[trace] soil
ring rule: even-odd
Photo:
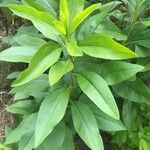
[[[4,137],[4,130],[6,126],[7,126],[11,127],[14,123],[14,119],[13,119],[12,115],[5,110],[5,107],[11,103],[12,99],[12,97],[8,94],[10,85],[10,81],[8,81],[6,77],[11,73],[12,69],[12,65],[10,63],[0,62],[0,141],[2,141]],[[7,19],[2,16],[0,16],[0,51],[8,47],[7,45],[2,42],[2,38],[8,34],[9,33],[13,33],[12,29],[13,27],[12,20],[8,21]],[[8,29],[8,24],[10,24],[9,28]]]

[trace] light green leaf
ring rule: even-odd
[[[12,113],[15,114],[22,114],[23,115],[33,113],[35,110],[36,112],[36,104],[31,100],[22,100],[24,101],[19,101],[6,107],[6,109],[7,111]]]
[[[139,144],[139,150],[149,150],[150,148],[150,141],[147,140],[143,138],[141,138]]]
[[[31,60],[29,66],[26,70],[22,72],[18,78],[18,79],[13,82],[12,86],[18,86],[26,83],[38,77],[50,67],[59,59],[61,50],[62,50],[60,46],[58,44],[52,43],[48,43],[44,45],[37,51],[37,52]]]
[[[85,18],[86,18],[94,11],[99,8],[100,8],[101,4],[99,2],[98,4],[94,4],[90,6],[84,10],[78,13],[74,18],[71,24],[71,32],[73,32]]]
[[[143,66],[129,63],[128,62],[118,61],[110,61],[105,63],[104,63],[96,67],[95,70],[97,70],[96,72],[101,75],[108,84],[108,85],[112,85],[117,84],[132,77],[138,72],[142,71],[144,68]],[[94,64],[93,65],[94,67]]]
[[[145,103],[149,105],[150,105],[150,100],[149,102],[150,94],[150,89],[145,85],[143,81],[139,80],[137,80],[133,82],[124,82],[120,84],[113,87],[114,91],[120,96],[131,101],[137,102],[140,103]]]
[[[37,47],[29,46],[25,46],[21,47],[23,46],[19,46],[17,47],[12,47],[5,50],[1,52],[0,53],[0,59],[1,61],[14,62],[23,62],[28,63],[36,52],[37,51]]]
[[[22,35],[18,35],[13,38],[15,42],[17,42],[19,45],[24,46],[31,46],[29,45],[34,46],[40,46],[47,43],[46,42],[46,41],[41,38],[34,37],[24,34],[20,34]]]
[[[35,125],[37,117],[37,113],[33,114],[32,114],[23,119],[23,120],[16,129],[13,130],[7,137],[5,142],[6,146],[8,144],[14,143],[19,141],[22,137],[23,136],[28,133],[33,132],[35,128]]]
[[[69,19],[69,13],[68,4],[67,0],[60,0],[59,11],[60,11],[59,14],[59,18],[61,23],[67,28],[68,27]]]
[[[15,5],[11,4],[13,5],[8,5],[8,9],[9,8],[17,15],[26,19],[31,20],[34,25],[41,33],[48,38],[49,38],[58,42],[60,42],[61,41],[59,37],[57,32],[53,26],[53,22],[55,19],[53,16],[45,12],[42,12],[37,10],[32,7],[24,5]]]
[[[79,86],[82,90],[91,100],[92,101],[104,112],[112,117],[116,119],[119,119],[119,112],[113,96],[106,82],[102,77],[97,74],[96,73],[87,71],[88,72],[82,72],[84,73],[77,74],[77,79]]]
[[[83,103],[80,102],[76,103],[72,103],[72,108],[71,106],[73,121],[75,128],[76,131],[85,143],[93,150],[104,150],[102,139],[100,135],[97,123],[95,118],[88,106],[87,106]]]
[[[85,0],[69,0],[68,3],[69,7],[70,19],[71,21],[73,19],[76,14],[83,10],[84,6]]]
[[[66,42],[67,50],[70,56],[82,56],[83,54],[83,53],[79,47],[78,46],[76,41],[69,41],[71,42]]]
[[[54,14],[52,15],[57,16],[57,12],[56,12],[58,9],[58,0],[36,0],[38,4],[44,8],[44,10],[48,12]]]
[[[145,25],[148,26],[150,26],[150,17],[148,18],[142,19],[140,22]]]
[[[51,86],[52,86],[60,80],[63,75],[64,75],[73,69],[74,66],[71,60],[70,59],[66,61],[59,61],[51,67],[49,74],[49,81]]]
[[[62,22],[56,20],[55,22],[54,20],[55,27],[58,31],[64,35],[66,35],[66,29],[64,25],[63,23],[62,25]]]
[[[58,90],[53,92],[44,99],[41,105],[38,116],[36,125],[35,136],[35,148],[37,148],[43,141],[53,130],[56,125],[61,121],[64,116],[68,103],[69,100],[70,88],[62,88]]]
[[[90,56],[98,58],[108,59],[113,60],[127,59],[132,58],[136,58],[137,56],[136,54],[124,46],[116,42],[112,39],[106,36],[99,34],[95,34],[93,35],[92,35],[79,42],[79,46],[83,52]]]

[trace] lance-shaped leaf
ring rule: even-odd
[[[62,50],[60,46],[57,44],[53,43],[50,43],[43,45],[37,52],[32,59],[30,63],[28,68],[24,71],[22,72],[18,78],[18,79],[13,82],[13,86],[18,86],[26,83],[38,77],[50,67],[59,59],[61,50]]]
[[[65,137],[62,147],[61,145],[61,150],[74,150],[75,148],[74,147],[73,136],[70,129],[67,127],[66,126],[65,133]]]
[[[94,4],[90,6],[84,10],[78,13],[74,18],[71,24],[71,32],[73,32],[85,18],[86,18],[95,10],[99,8],[100,8],[101,4],[99,2],[98,4]]]
[[[1,52],[0,53],[0,59],[1,61],[14,62],[23,62],[28,63],[36,52],[37,51],[37,47],[29,46],[25,46],[21,47],[23,46],[19,46],[17,47],[12,47],[5,50]]]
[[[60,0],[59,11],[60,11],[59,14],[59,18],[62,24],[67,28],[69,21],[69,15],[68,4],[67,0]]]
[[[102,111],[116,119],[119,119],[119,112],[113,96],[106,82],[102,77],[97,74],[96,73],[87,71],[88,72],[82,72],[84,73],[77,74],[77,80],[80,87],[85,94],[99,107]]]
[[[66,35],[66,29],[63,23],[59,21],[55,20],[57,21],[54,21],[55,28],[61,33],[65,35]]]
[[[33,0],[21,0],[23,4],[31,6],[35,8],[40,11],[44,11],[49,13],[55,16],[57,16],[57,14],[55,10],[52,5],[52,3],[57,3],[53,0],[49,1],[50,0],[35,0],[37,1]]]
[[[143,81],[139,80],[137,80],[133,82],[124,82],[113,87],[114,91],[120,96],[131,101],[142,103],[146,103],[146,104],[150,105],[150,90]]]
[[[32,150],[34,147],[34,139],[35,139],[34,135],[34,131],[32,132],[30,132],[24,135],[19,142],[19,150]]]
[[[9,8],[18,16],[22,17],[31,21],[32,21],[32,22],[37,29],[42,33],[43,33],[44,37],[45,35],[46,37],[59,42],[61,41],[59,37],[57,32],[53,26],[53,22],[55,19],[53,16],[45,12],[42,12],[37,10],[32,7],[24,5],[16,5],[10,4],[12,5],[8,5],[8,9]]]
[[[109,85],[112,85],[117,84],[123,81],[132,77],[138,72],[142,71],[144,68],[143,66],[129,63],[128,62],[118,61],[109,61],[111,62],[107,62],[100,65],[97,65],[96,69],[95,67],[96,72],[102,76]],[[93,65],[94,67],[94,64]]]
[[[110,11],[109,6],[106,10],[101,12],[97,14],[92,16],[85,21],[79,29],[79,32],[76,33],[78,38],[78,40],[82,40],[86,37],[92,34],[97,29],[98,25],[102,22],[104,18],[106,18],[109,11]]]
[[[100,110],[84,93],[83,92],[79,98],[79,101],[84,103],[85,104],[89,106],[95,117],[97,121],[98,126],[100,130],[109,131],[117,131],[126,130],[126,129],[122,122],[120,121],[122,120],[117,120],[109,116]]]
[[[150,17],[147,18],[143,19],[140,21],[140,22],[145,25],[148,26],[150,26]]]
[[[64,122],[60,122],[54,129],[51,133],[42,143],[36,150],[49,150],[50,147],[54,148],[52,149],[55,150],[62,150],[61,147],[63,144],[65,137],[65,126]]]
[[[70,88],[62,88],[53,92],[44,99],[42,103],[39,111],[36,125],[35,136],[35,148],[37,148],[43,141],[53,130],[56,125],[61,121],[64,116],[68,103],[69,100]]]
[[[112,39],[106,36],[99,34],[95,34],[93,35],[92,35],[79,42],[79,45],[82,51],[88,55],[93,57],[107,59],[114,60],[127,59],[131,58],[135,58],[138,56],[134,52],[122,45],[116,42]]]
[[[75,128],[76,131],[85,143],[93,150],[102,150],[104,149],[102,139],[100,135],[97,123],[95,118],[93,114],[87,105],[83,104],[85,103],[77,102],[79,103],[73,103],[71,108],[72,112],[73,121]]]
[[[37,113],[33,114],[32,114],[23,119],[23,120],[18,127],[11,132],[7,137],[5,143],[5,144],[9,144],[14,143],[19,141],[22,137],[23,136],[28,133],[33,132],[35,128],[35,125],[37,117]]]
[[[46,42],[46,41],[41,38],[36,37],[25,34],[22,34],[18,35],[13,38],[15,42],[16,41],[19,45],[24,46],[40,46],[47,43]]]
[[[71,21],[77,13],[81,12],[84,8],[84,6],[85,0],[69,0],[68,3],[69,7],[70,19]]]
[[[49,81],[51,86],[52,86],[60,80],[62,76],[66,74],[68,72],[72,70],[74,66],[71,60],[70,59],[66,61],[59,61],[51,67],[49,74]]]
[[[67,50],[70,56],[82,56],[83,54],[83,53],[79,47],[78,46],[76,41],[69,41],[71,42],[66,42]]]
[[[28,114],[32,113],[36,111],[36,103],[35,103],[31,100],[22,100],[24,101],[19,101],[6,107],[6,110],[9,112],[16,114],[20,114],[25,115],[23,114]]]

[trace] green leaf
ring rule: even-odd
[[[83,73],[77,74],[77,79],[79,86],[86,95],[99,107],[102,111],[116,119],[119,119],[119,112],[113,96],[106,82],[102,77],[97,74],[93,72],[88,72],[84,72]]]
[[[128,131],[131,131],[129,132],[137,130],[137,113],[133,103],[132,103],[129,101],[124,101],[123,105],[122,114],[122,118],[125,125]]]
[[[5,143],[6,145],[9,144],[18,142],[22,137],[23,136],[28,133],[33,132],[35,128],[35,125],[37,117],[37,113],[33,114],[32,114],[23,119],[23,120],[16,129],[13,130],[7,137]]]
[[[150,105],[150,100],[149,102],[150,94],[150,89],[145,85],[143,81],[139,80],[137,80],[133,82],[124,82],[120,84],[113,87],[114,91],[120,96],[131,101],[137,102],[140,103],[145,103],[149,105]]]
[[[144,30],[142,27],[141,25],[142,30],[141,28],[142,31],[140,31],[140,30],[135,28],[132,34],[132,31],[130,37],[128,37],[127,44],[128,45],[137,44],[135,45],[142,46],[149,49],[150,47],[150,30]],[[139,27],[140,29],[140,26]]]
[[[35,54],[31,60],[28,68],[20,74],[19,78],[13,82],[12,86],[18,86],[26,83],[38,77],[50,67],[59,59],[61,50],[62,50],[60,46],[58,44],[52,43],[48,43],[39,48],[39,49],[36,54]]]
[[[70,19],[71,21],[73,19],[76,14],[83,10],[84,6],[85,0],[69,0],[68,3],[69,7]]]
[[[51,133],[44,141],[36,150],[49,150],[52,146],[53,150],[62,150],[61,147],[63,144],[65,137],[65,124],[62,122],[60,122],[54,129]]]
[[[59,18],[61,23],[67,28],[68,27],[69,19],[69,13],[68,4],[67,0],[60,0],[59,9],[60,13],[59,11]]]
[[[146,48],[142,46],[139,46],[135,45],[135,51],[138,55],[140,57],[146,57],[150,56],[150,53],[149,48]]]
[[[122,120],[117,120],[107,115],[102,112],[98,111],[100,112],[95,112],[95,116],[99,127],[99,129],[106,131],[112,131],[110,132],[115,131],[119,131],[126,130],[126,128],[122,122],[120,121]]]
[[[15,87],[8,93],[15,94],[14,97],[14,101],[17,100],[26,99],[30,97],[31,96],[38,99],[42,99],[47,93],[47,92],[50,87],[48,80],[48,75],[44,74],[41,75],[41,76],[27,83],[20,86]]]
[[[19,150],[32,150],[34,146],[34,132],[30,132],[26,134],[21,138],[21,140],[19,142]]]
[[[143,138],[141,138],[139,144],[139,150],[149,150],[150,148],[150,142],[146,140]]]
[[[150,55],[149,57],[141,58],[140,57],[137,61],[137,64],[145,66],[143,67],[145,68],[141,71],[144,72],[149,71],[150,69],[150,60],[149,62],[150,58]]]
[[[63,23],[62,25],[62,22],[56,20],[55,22],[54,20],[55,27],[58,31],[64,35],[66,35],[66,29],[64,25]]]
[[[97,29],[98,25],[102,22],[105,17],[107,17],[107,15],[110,9],[107,8],[107,9],[97,14],[92,16],[86,20],[80,28],[78,34],[77,32],[77,36],[78,40],[82,40],[86,37],[92,34]]]
[[[36,0],[38,4],[44,8],[44,10],[48,12],[54,14],[52,15],[57,16],[57,12],[56,12],[58,9],[58,0]]]
[[[99,129],[106,131],[117,131],[126,130],[126,128],[122,122],[121,120],[117,120],[109,116],[101,111],[88,97],[84,94],[82,94],[79,99],[79,101],[84,103],[85,104],[89,106],[93,113],[97,121],[97,122]]]
[[[57,32],[53,26],[53,21],[55,21],[55,18],[51,15],[45,12],[42,12],[37,10],[32,7],[24,5],[15,5],[11,4],[13,5],[8,5],[8,9],[9,8],[17,15],[26,19],[31,20],[34,25],[41,33],[48,38],[49,38],[58,42],[60,42],[61,41],[59,37]]]
[[[35,132],[35,148],[37,148],[43,141],[53,130],[56,125],[61,121],[64,116],[68,103],[69,100],[70,88],[62,88],[58,90],[53,92],[44,99],[41,105],[38,115]]]
[[[14,62],[23,62],[28,63],[36,52],[37,50],[37,48],[32,46],[25,46],[21,47],[23,46],[19,46],[17,47],[12,47],[5,50],[1,52],[0,53],[0,59],[1,61]]]
[[[102,139],[100,135],[97,123],[95,118],[88,106],[87,106],[83,103],[80,102],[76,103],[72,103],[72,108],[71,106],[73,121],[75,128],[76,131],[85,143],[93,150],[102,150],[104,149]]]
[[[35,8],[40,11],[44,11],[48,13],[53,14],[55,16],[57,16],[57,14],[54,8],[53,7],[52,3],[54,3],[53,0],[21,0],[23,4],[31,6]],[[56,5],[55,3],[54,5]]]
[[[20,34],[22,35],[18,35],[13,38],[19,45],[24,46],[31,46],[29,45],[34,46],[40,46],[47,43],[46,42],[46,41],[40,38],[30,36],[25,34]]]
[[[61,148],[61,150],[74,150],[75,148],[74,147],[73,136],[70,129],[67,127],[66,126],[65,134],[65,138],[63,144]]]
[[[108,59],[113,60],[127,59],[132,58],[136,58],[137,56],[136,54],[127,48],[120,44],[116,42],[112,39],[106,36],[99,34],[96,34],[92,35],[79,42],[79,46],[83,52],[90,56],[98,58]]]
[[[84,10],[80,12],[76,15],[72,21],[71,26],[71,32],[73,32],[85,18],[86,18],[94,11],[99,8],[100,8],[101,4],[99,2],[98,4],[94,4],[90,6]]]
[[[59,61],[51,67],[49,74],[49,81],[51,86],[52,86],[60,80],[63,75],[64,75],[73,69],[74,66],[71,60],[70,59],[66,61]]]
[[[70,56],[82,56],[83,54],[83,53],[79,47],[78,46],[76,41],[74,40],[75,41],[66,42],[67,50]]]
[[[97,70],[96,72],[101,75],[108,84],[108,85],[112,85],[117,84],[132,77],[138,72],[142,71],[144,68],[143,66],[129,63],[128,62],[118,61],[110,61],[105,63],[104,63],[96,67],[95,70]],[[93,65],[94,67],[94,64]]]
[[[35,103],[31,100],[22,100],[24,101],[19,101],[6,107],[6,109],[7,111],[12,113],[15,114],[22,114],[23,115],[33,113],[36,109],[36,104],[33,104]]]
[[[117,40],[127,40],[127,36],[122,33],[121,31],[111,20],[107,19],[105,20],[99,24],[99,25],[95,31],[95,33],[100,34],[106,35]]]
[[[141,23],[147,26],[150,26],[150,17],[146,18],[145,18],[140,21]]]

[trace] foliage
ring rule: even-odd
[[[5,109],[20,118],[17,127],[11,131],[6,131],[5,144],[20,150],[27,150],[38,149],[47,150],[50,146],[55,150],[71,150],[75,149],[73,140],[77,133],[90,149],[95,150],[104,150],[103,142],[100,131],[106,131],[112,134],[113,138],[113,143],[117,144],[116,149],[134,149],[146,150],[150,149],[149,128],[149,107],[150,89],[149,78],[150,70],[149,59],[150,55],[149,51],[150,47],[150,29],[149,31],[150,21],[148,16],[149,0],[138,0],[134,1],[130,0],[122,2],[118,1],[107,2],[106,4],[96,3],[92,4],[83,0],[24,0],[20,1],[14,1],[3,3],[0,5],[8,8],[16,15],[32,22],[33,26],[23,26],[19,28],[17,34],[13,37],[2,39],[12,46],[0,53],[0,60],[3,61],[28,63],[27,69],[20,73],[12,73],[8,78],[16,80],[12,83],[12,90],[9,92],[14,95],[14,102]]]

